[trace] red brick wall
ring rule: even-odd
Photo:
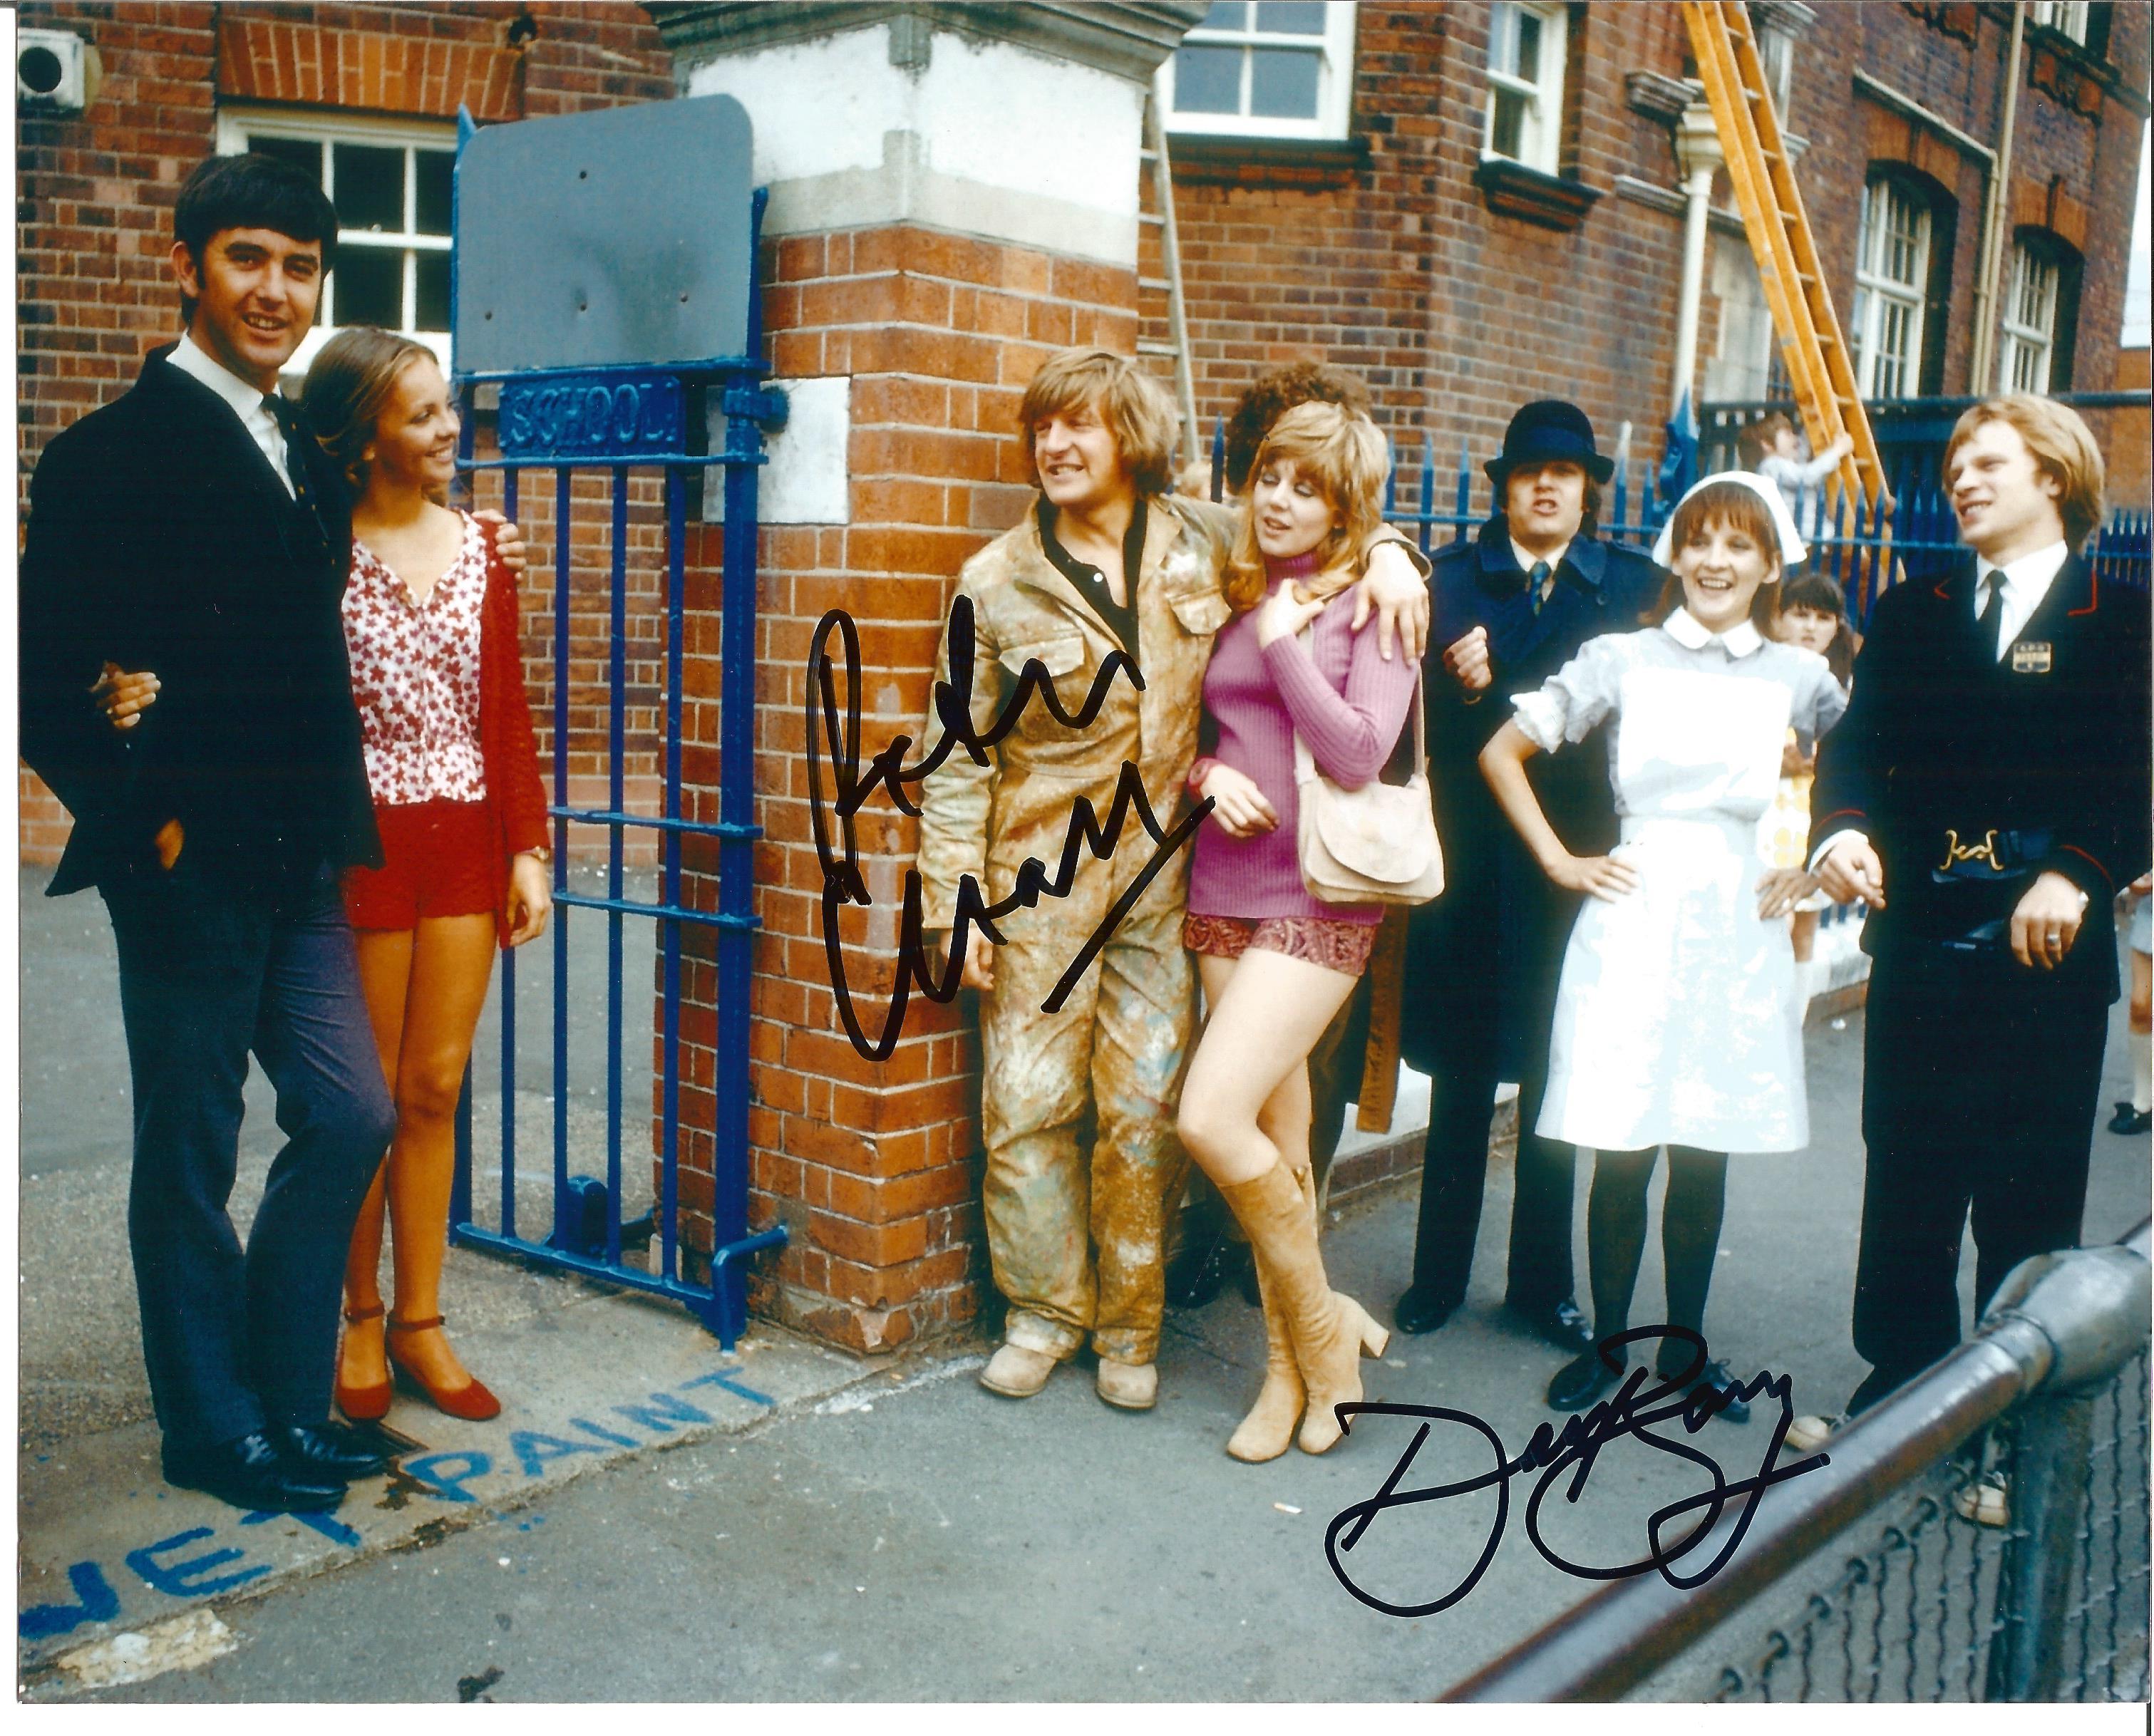
[[[213,148],[218,100],[273,101],[450,118],[462,101],[483,118],[506,120],[665,98],[674,94],[671,60],[641,8],[631,4],[285,5],[273,8],[173,3],[94,4],[82,0],[34,0],[20,9],[23,27],[71,28],[97,45],[105,74],[102,89],[80,115],[22,117],[18,130],[18,499],[44,442],[62,427],[127,390],[145,351],[176,334],[177,302],[169,273],[170,209],[181,179]],[[68,830],[64,813],[32,774],[18,767],[23,860],[55,860]],[[549,580],[541,560],[528,581],[533,590]]]
[[[804,751],[807,656],[818,620],[834,606],[855,617],[863,646],[863,756],[921,726],[939,632],[960,564],[1023,510],[1013,422],[1024,384],[1052,349],[1095,341],[1126,351],[1136,338],[1134,273],[904,226],[784,239],[766,248],[764,309],[773,359],[780,376],[851,375],[850,521],[843,528],[771,527],[760,533],[757,671],[756,911],[760,919],[752,997],[751,1220],[784,1219],[793,1237],[781,1259],[759,1264],[754,1306],[853,1348],[875,1350],[971,1315],[983,1271],[970,1123],[977,1094],[972,1039],[953,1012],[915,998],[896,1051],[882,1064],[862,1059],[840,1025],[819,932],[821,876],[812,839]],[[914,827],[880,796],[860,814],[860,862],[879,908],[844,916],[849,976],[867,1031],[879,1032],[894,973],[896,900],[916,841]],[[689,709],[697,815],[716,819],[721,530],[692,533],[690,660],[700,685]],[[714,992],[708,932],[687,927],[696,962],[687,978],[683,1129],[711,1127]],[[694,1214],[687,1233],[707,1248],[712,1150],[707,1133],[685,1132],[683,1197]],[[698,856],[691,901],[715,907],[715,866]]]
[[[1488,212],[1472,181],[1483,135],[1488,12],[1485,5],[1360,7],[1352,126],[1368,145],[1365,166],[1329,166],[1316,158],[1221,165],[1192,148],[1175,156],[1176,201],[1200,415],[1207,426],[1262,369],[1290,360],[1329,359],[1360,372],[1410,470],[1423,430],[1434,433],[1446,505],[1462,440],[1478,461],[1495,448],[1511,410],[1536,396],[1574,397],[1593,418],[1605,446],[1627,418],[1641,460],[1656,458],[1671,390],[1682,219],[1618,194],[1619,174],[1673,190],[1680,178],[1668,129],[1628,107],[1625,77],[1640,70],[1678,78],[1688,69],[1689,40],[1673,4],[1573,8],[1564,170],[1603,194],[1576,230],[1556,231]],[[1957,199],[1943,391],[1966,391],[1983,180],[1973,160],[1855,92],[1857,67],[1986,142],[2000,129],[2005,25],[1998,8],[1956,8],[1975,18],[1975,43],[1929,27],[1911,8],[1825,7],[1797,54],[1789,128],[1809,141],[1798,171],[1844,322],[1851,310],[1861,189],[1872,160],[1901,161],[1937,176]],[[2085,252],[2073,388],[2095,391],[2112,386],[2141,116],[2089,81],[2075,85],[2082,113],[2037,85],[2031,55],[2019,96],[2013,193],[2020,207],[2063,212],[2059,231]],[[2150,13],[2144,5],[2116,7],[2107,54],[2127,89],[2146,87]],[[2144,439],[2144,421],[2095,416],[2112,445]],[[1712,354],[1719,309],[1708,286],[1701,316],[1701,352]],[[1147,295],[1144,336],[1166,338],[1164,297]],[[1145,273],[1156,275],[1156,248],[1147,231]]]

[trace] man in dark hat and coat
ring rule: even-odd
[[[1509,422],[1500,455],[1486,464],[1498,508],[1473,537],[1436,554],[1431,585],[1434,620],[1424,689],[1431,778],[1448,882],[1444,896],[1411,916],[1401,1055],[1434,1080],[1411,1284],[1396,1308],[1399,1328],[1416,1334],[1441,1327],[1466,1296],[1481,1208],[1497,1084],[1518,1081],[1518,1154],[1506,1294],[1507,1305],[1540,1336],[1570,1351],[1590,1348],[1592,1333],[1575,1300],[1572,1248],[1575,1149],[1534,1135],[1545,1085],[1550,1020],[1566,942],[1580,901],[1549,882],[1498,809],[1476,763],[1482,747],[1510,714],[1509,695],[1537,688],[1593,636],[1636,629],[1666,577],[1646,555],[1597,539],[1593,520],[1614,464],[1598,452],[1590,420],[1569,402],[1541,400],[1522,407]],[[1604,736],[1598,731],[1575,752],[1536,758],[1529,772],[1544,810],[1575,851],[1601,854],[1618,840]]]

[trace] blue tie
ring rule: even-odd
[[[1544,595],[1551,570],[1549,563],[1538,560],[1532,568],[1529,575],[1529,588],[1532,612],[1537,616],[1543,606]]]

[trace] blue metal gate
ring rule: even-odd
[[[527,471],[553,473],[553,1108],[550,1223],[528,1233],[518,1218],[516,954],[503,955],[499,982],[501,1120],[498,1202],[488,1224],[474,1204],[472,1080],[467,1073],[458,1123],[450,1235],[458,1243],[682,1301],[729,1349],[745,1325],[744,1257],[786,1242],[783,1225],[752,1235],[748,1228],[748,999],[754,929],[753,760],[758,484],[764,428],[783,423],[785,398],[766,386],[753,284],[747,354],[692,365],[459,375],[466,471],[501,470],[506,513],[516,518]],[[681,792],[686,624],[684,549],[689,486],[713,466],[724,471],[718,820],[687,818]],[[579,470],[611,478],[605,806],[569,804],[571,565],[574,478]],[[662,483],[666,541],[661,791],[658,813],[630,813],[625,782],[630,496],[635,472],[656,470]],[[681,1014],[684,924],[712,931],[715,957],[713,1246],[707,1284],[688,1279],[681,1248]],[[623,1222],[623,1043],[632,1027],[624,1006],[624,923],[633,917],[657,924],[658,1175],[651,1212]],[[571,916],[584,910],[603,917],[606,935],[605,1176],[581,1172],[570,1147],[569,1032],[580,1020],[569,988]],[[683,840],[711,839],[718,861],[717,909],[692,909],[682,898]],[[661,865],[655,901],[631,900],[625,883],[625,840],[635,829],[656,832]],[[576,891],[570,883],[572,829],[595,827],[606,833],[605,891]],[[475,391],[482,383],[500,385],[500,457],[473,457]],[[700,452],[705,406],[715,401],[727,416],[723,451]],[[757,191],[753,226],[759,233],[764,194]],[[646,1265],[630,1256],[656,1242]]]

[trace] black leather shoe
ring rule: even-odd
[[[1560,1412],[1582,1411],[1617,1385],[1627,1369],[1627,1355],[1612,1369],[1596,1351],[1589,1351],[1559,1370],[1551,1380],[1547,1392],[1547,1404]]]
[[[1530,1308],[1514,1303],[1507,1305],[1514,1316],[1542,1339],[1558,1348],[1579,1352],[1590,1350],[1595,1342],[1591,1328],[1573,1299],[1567,1297],[1550,1305]]]
[[[1252,1283],[1253,1269],[1248,1245],[1221,1237],[1184,1249],[1169,1266],[1166,1279],[1166,1298],[1169,1305],[1182,1310],[1204,1307],[1232,1282]]]
[[[364,1442],[354,1431],[331,1421],[312,1426],[288,1426],[278,1435],[279,1445],[289,1463],[305,1473],[348,1482],[381,1474],[389,1468],[390,1458]]]
[[[2107,1130],[2115,1134],[2129,1136],[2144,1134],[2154,1129],[2154,1111],[2139,1111],[2127,1100],[2118,1100],[2115,1105],[2115,1112],[2107,1124]]]
[[[1683,1390],[1686,1399],[1695,1399],[1703,1390],[1717,1394],[1728,1394],[1738,1384],[1727,1364],[1719,1361],[1708,1361],[1701,1374]],[[1748,1402],[1730,1396],[1718,1402],[1717,1414],[1732,1423],[1741,1424],[1748,1422],[1750,1412]],[[1671,1378],[1663,1371],[1661,1380]]]
[[[164,1479],[175,1486],[200,1490],[248,1511],[309,1512],[334,1509],[346,1493],[342,1478],[306,1467],[285,1456],[279,1436],[260,1429],[237,1439],[207,1447],[189,1448],[166,1442],[162,1452]]]
[[[1436,1331],[1446,1324],[1458,1305],[1455,1300],[1444,1300],[1433,1288],[1416,1284],[1411,1286],[1398,1299],[1394,1310],[1395,1322],[1400,1330],[1411,1335]]]

